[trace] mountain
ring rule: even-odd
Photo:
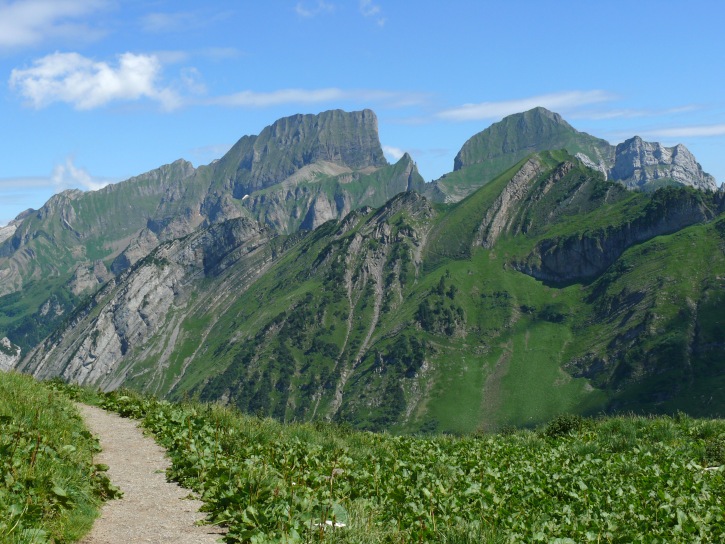
[[[1,232],[0,250],[0,336],[6,336],[13,367],[40,377],[58,377],[108,389],[122,385],[172,398],[194,397],[236,405],[245,411],[289,421],[329,419],[365,428],[412,432],[461,432],[537,423],[561,412],[635,411],[721,415],[725,413],[722,329],[725,268],[725,195],[683,147],[667,148],[636,138],[617,147],[575,130],[558,115],[539,108],[504,119],[470,139],[458,155],[454,172],[426,185],[409,154],[391,166],[382,156],[374,114],[370,111],[291,116],[240,140],[222,159],[198,168],[182,160],[94,193],[70,191],[54,196],[41,210],[25,212]]]
[[[719,362],[725,353],[716,325],[722,316],[725,269],[724,201],[722,194],[670,186],[651,193],[629,191],[564,151],[533,154],[455,205],[437,206],[415,192],[400,193],[378,209],[363,208],[309,231],[280,236],[250,219],[241,218],[200,229],[192,235],[163,244],[100,291],[23,361],[21,369],[41,377],[58,376],[110,389],[122,384],[164,396],[191,396],[234,404],[244,410],[285,420],[333,419],[369,429],[467,431],[540,422],[561,411],[639,410],[669,412],[681,409],[700,415],[723,414],[725,374]]]
[[[66,191],[53,197],[39,210],[25,212],[0,231],[0,331],[27,352],[62,322],[84,297],[149,254],[158,244],[191,234],[200,227],[242,217],[253,218],[283,234],[315,228],[328,219],[341,218],[351,210],[366,205],[379,206],[400,191],[422,189],[424,182],[409,154],[392,166],[385,161],[378,138],[376,114],[369,110],[348,113],[337,110],[314,115],[298,115],[279,120],[256,136],[244,136],[222,159],[196,169],[184,159],[94,192]]]
[[[602,172],[608,180],[621,182],[630,189],[652,190],[667,184],[691,186],[703,190],[718,190],[714,178],[704,172],[693,156],[683,145],[667,148],[657,143],[644,142],[641,138],[635,137],[614,147],[606,141],[576,130],[557,114],[540,107],[523,113],[511,115],[470,138],[463,146],[455,158],[453,172],[432,183],[427,189],[426,195],[438,201],[453,202],[460,200],[533,152],[564,149],[581,160],[588,166]]]
[[[660,186],[664,183],[673,183],[692,186],[698,189],[715,191],[717,187],[714,178],[703,171],[700,165],[686,147],[681,144],[671,148],[665,147],[657,143],[644,142],[641,138],[636,136],[616,146],[615,161],[609,171],[610,178],[621,182],[630,188],[640,189],[644,188],[649,190]]]

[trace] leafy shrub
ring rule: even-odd
[[[707,463],[713,465],[725,465],[725,433],[705,440],[705,454]]]
[[[581,430],[585,421],[581,416],[570,414],[561,414],[548,423],[544,430],[544,434],[549,437],[554,438],[568,435],[573,432],[577,432]]]

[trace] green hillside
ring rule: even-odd
[[[532,155],[453,206],[434,204],[413,192],[400,194],[378,209],[365,208],[295,237],[249,237],[251,233],[195,235],[162,247],[134,268],[117,286],[105,290],[74,319],[74,325],[31,356],[27,369],[84,381],[83,351],[89,349],[98,363],[107,356],[94,340],[128,334],[114,326],[119,312],[135,312],[134,289],[148,288],[150,276],[184,270],[187,294],[175,296],[173,310],[160,316],[161,322],[122,356],[120,366],[112,361],[99,386],[121,384],[173,398],[192,396],[208,401],[221,400],[247,412],[289,421],[331,419],[365,429],[413,432],[462,432],[539,424],[563,412],[638,411],[716,416],[725,413],[720,384],[724,378],[720,296],[725,269],[720,196],[684,188],[664,188],[654,193],[628,192],[562,151]],[[207,240],[228,240],[228,246],[215,244],[214,271],[205,265],[203,278],[178,259]]]
[[[557,114],[540,107],[518,114],[510,115],[470,138],[463,146],[455,158],[453,171],[434,182],[428,190],[428,195],[437,200],[457,201],[498,176],[503,172],[531,154],[537,152],[564,149],[572,155],[579,153],[586,155],[593,164],[607,166],[614,162],[614,147],[604,140],[576,130]]]

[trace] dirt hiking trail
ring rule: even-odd
[[[95,457],[94,462],[107,464],[110,481],[124,492],[123,498],[106,502],[91,531],[79,544],[125,544],[148,543],[209,544],[217,542],[223,534],[223,529],[215,526],[194,526],[195,522],[205,517],[198,510],[203,503],[196,500],[185,499],[191,491],[166,481],[165,470],[170,464],[164,449],[157,445],[151,437],[144,436],[134,420],[126,419],[98,408],[79,404],[79,408],[90,431],[98,437],[103,451]]]

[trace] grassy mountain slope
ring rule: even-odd
[[[584,413],[606,410],[683,410],[710,415],[725,413],[722,396],[702,397],[723,380],[721,330],[721,277],[725,277],[720,196],[674,187],[649,194],[628,192],[562,151],[533,154],[455,205],[435,205],[415,193],[400,194],[378,209],[365,208],[295,238],[269,237],[251,245],[266,258],[240,266],[232,262],[218,274],[184,274],[169,317],[176,324],[152,333],[115,363],[111,373],[132,387],[178,398],[190,394],[205,400],[221,399],[251,413],[270,415],[284,421],[326,419],[349,422],[361,428],[428,432],[438,430],[464,432],[479,428],[536,424],[564,411]],[[93,368],[96,362],[68,349],[34,354],[29,370],[42,359],[64,368]],[[100,330],[92,312],[82,318],[80,342],[88,343]],[[130,306],[108,299],[106,323],[117,322]],[[130,285],[147,285],[140,266],[117,289],[130,293]],[[199,244],[179,240],[177,255]],[[549,263],[548,276],[540,279],[541,263]],[[73,329],[63,333],[65,344],[72,343]],[[151,259],[142,266],[166,270]]]
[[[454,160],[454,171],[434,182],[428,190],[433,199],[454,202],[468,195],[474,190],[490,181],[532,153],[551,150],[565,149],[572,155],[582,153],[591,159],[592,163],[606,165],[614,162],[614,148],[606,141],[576,130],[557,114],[540,107],[523,113],[511,115],[470,138],[463,146]]]

